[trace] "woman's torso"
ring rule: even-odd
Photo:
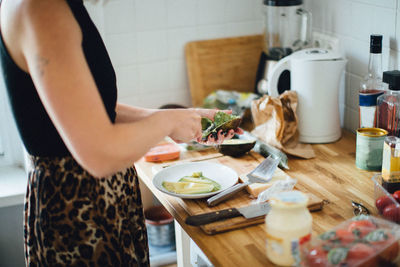
[[[0,41],[0,56],[5,84],[16,124],[23,142],[29,154],[37,156],[64,156],[70,154],[41,102],[30,75],[21,69],[12,58],[1,36]],[[82,47],[85,57],[102,99],[108,115],[111,121],[115,122],[115,110],[117,97],[116,78],[114,70],[104,44],[96,27],[90,18],[81,0],[66,0],[69,6],[82,31]]]

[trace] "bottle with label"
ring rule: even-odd
[[[270,199],[272,209],[266,217],[266,231],[267,235],[266,250],[266,254],[269,260],[276,265],[285,266],[292,266],[300,263],[300,245],[310,240],[311,239],[312,223],[312,217],[307,207],[308,197],[299,191],[294,190],[279,193]]]
[[[377,101],[378,121],[378,127],[384,129],[388,131],[388,136],[399,136],[400,132],[400,126],[399,122],[400,118],[400,71],[396,70],[392,71],[385,71],[383,74],[383,81],[389,85],[389,90],[382,95],[378,97]]]
[[[385,139],[383,150],[382,171],[382,186],[391,194],[400,189],[400,138],[394,136],[390,136]]]
[[[359,128],[373,128],[377,127],[377,118],[376,114],[377,98],[383,94],[384,86],[382,82],[382,35],[370,35],[370,53],[369,58],[368,73],[361,82],[359,94]]]

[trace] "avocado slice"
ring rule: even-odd
[[[196,194],[207,193],[212,192],[214,188],[213,184],[196,183],[186,182],[169,182],[165,181],[161,184],[165,189],[171,192],[179,194]]]
[[[221,130],[225,133],[229,131],[230,129],[234,129],[238,128],[241,122],[241,118],[238,116],[233,115],[220,111],[218,111],[214,116],[214,121],[212,121],[208,119],[202,119],[202,131],[203,129],[202,138],[203,140],[207,140],[208,136],[212,134],[216,139],[217,137],[218,131]]]
[[[191,177],[193,177],[198,178],[203,177],[202,172],[193,172]]]
[[[221,186],[216,182],[208,178],[204,177],[202,177],[198,178],[194,177],[187,176],[180,179],[179,182],[187,182],[203,184],[209,184],[213,185],[214,188],[213,188],[212,192],[220,190]]]
[[[229,140],[224,140],[224,142],[218,146],[218,150],[221,154],[228,155],[234,157],[239,157],[243,155],[249,151],[255,146],[256,142],[255,140],[232,139],[231,139]]]
[[[207,129],[211,126],[213,125],[213,121],[208,118],[204,117],[203,116],[201,120],[202,128],[203,131]]]

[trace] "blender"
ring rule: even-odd
[[[268,87],[267,79],[269,72],[278,61],[294,52],[310,46],[311,42],[311,14],[302,8],[303,0],[264,0],[263,4],[264,18],[264,26],[263,51],[260,57],[256,78],[255,92],[261,94],[266,94],[268,91]],[[290,90],[290,72],[287,70],[280,75],[278,82],[278,92],[281,93],[286,90]]]

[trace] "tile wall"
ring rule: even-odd
[[[342,93],[341,102],[341,107],[344,114],[344,125],[346,128],[354,131],[358,125],[358,90],[361,79],[367,73],[369,50],[369,36],[374,33],[383,35],[383,60],[382,65],[383,71],[396,69],[400,69],[400,44],[400,1],[396,0],[306,0],[305,6],[313,13],[313,26],[314,30],[324,32],[338,37],[341,43],[341,48],[348,60],[345,77],[345,89]]]
[[[185,67],[183,46],[187,41],[262,33],[262,0],[110,0],[94,5],[87,3],[88,9],[104,38],[117,72],[120,93],[119,100],[125,103],[147,107],[156,107],[168,103],[190,104],[190,96]],[[355,130],[358,124],[358,99],[357,92],[361,78],[367,71],[369,47],[369,34],[374,33],[384,34],[383,70],[399,68],[399,57],[400,19],[396,17],[400,10],[397,0],[305,0],[305,7],[313,13],[313,29],[338,37],[343,51],[348,60],[340,96],[340,105],[343,126],[348,129]]]
[[[88,10],[101,33],[108,49],[117,74],[119,90],[119,101],[129,104],[155,108],[168,103],[176,103],[190,106],[190,95],[184,57],[184,46],[188,41],[245,35],[258,34],[262,32],[262,0],[108,0],[94,5],[89,2],[86,3]]]
[[[89,13],[97,26],[104,40],[116,71],[119,90],[118,100],[123,103],[150,108],[157,108],[164,104],[173,103],[189,106],[191,102],[184,56],[184,45],[189,41],[247,35],[258,34],[262,33],[262,0],[100,0],[96,5],[89,1],[85,2]],[[142,196],[144,208],[151,206],[153,201],[151,192],[141,184]]]

